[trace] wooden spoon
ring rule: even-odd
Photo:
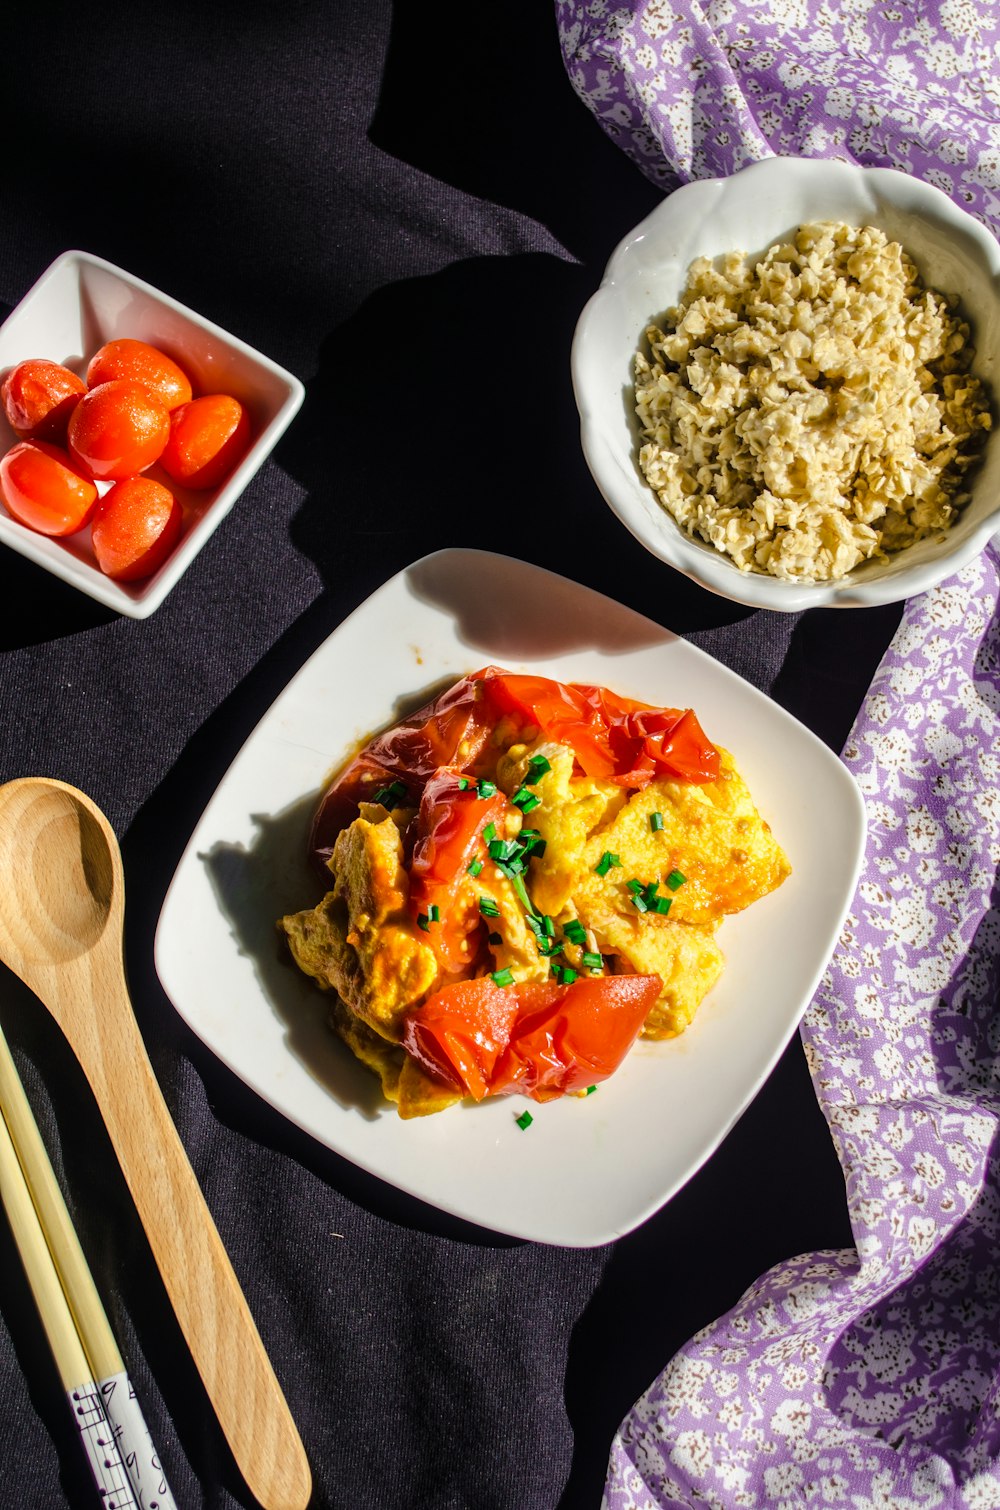
[[[234,1272],[158,1086],[134,1016],[125,979],[122,945],[124,906],[123,868],[118,844],[107,818],[83,793],[59,781],[29,777],[0,785],[0,957],[46,1005],[60,1026],[90,1082],[181,1327],[230,1447],[251,1491],[266,1510],[304,1510],[311,1496],[311,1476],[303,1446]]]

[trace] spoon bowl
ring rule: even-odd
[[[240,1470],[264,1510],[304,1510],[311,1496],[311,1477],[304,1449],[231,1265],[153,1073],[128,995],[123,962],[124,878],[119,846],[107,818],[86,795],[65,783],[44,778],[23,778],[0,786],[0,957],[33,991],[57,1020],[91,1085],[182,1330]]]

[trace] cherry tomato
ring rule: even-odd
[[[86,391],[84,382],[68,368],[44,359],[30,359],[20,363],[8,373],[0,387],[0,397],[9,423],[19,437],[64,443],[70,414]]]
[[[190,401],[192,397],[192,387],[187,375],[173,360],[160,350],[139,340],[123,338],[108,342],[100,348],[91,360],[87,372],[87,384],[91,389],[114,379],[124,379],[141,383],[160,398],[169,411]]]
[[[82,476],[65,450],[46,442],[26,441],[13,446],[0,460],[0,491],[11,515],[29,528],[49,536],[63,536],[73,534],[87,523],[97,500],[97,489],[89,478]]]
[[[500,988],[487,976],[445,986],[406,1018],[403,1046],[430,1074],[480,1101],[486,1095],[521,1093],[541,1102],[582,1089],[614,1074],[631,1047],[663,987],[658,976],[628,975],[578,979],[570,984],[523,982]]]
[[[232,471],[248,449],[250,424],[247,412],[237,400],[227,395],[208,395],[184,404],[171,415],[170,436],[161,458],[162,467],[175,481],[193,489],[214,488]]]
[[[416,822],[416,836],[409,868],[411,912],[415,918],[426,918],[425,935],[444,971],[454,973],[469,968],[477,951],[469,938],[484,931],[482,921],[476,904],[462,908],[457,897],[469,863],[479,853],[486,854],[482,839],[483,830],[489,823],[500,824],[510,805],[504,793],[497,790],[484,799],[479,796],[474,782],[462,788],[463,776],[459,770],[440,768],[424,787]],[[432,908],[437,907],[439,916],[431,922]]]
[[[78,403],[71,416],[68,431],[69,450],[77,463],[98,480],[121,480],[143,471],[160,457],[169,436],[171,419],[163,402],[140,383],[125,379],[114,379],[90,390]]]
[[[92,527],[92,543],[101,571],[119,581],[133,581],[150,576],[160,567],[176,544],[181,531],[182,511],[179,503],[165,486],[148,477],[134,477],[119,481],[101,498],[94,512]]]

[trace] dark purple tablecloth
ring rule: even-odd
[[[127,952],[137,1014],[165,1094],[299,1424],[315,1475],[315,1506],[415,1510],[536,1510],[599,1505],[611,1436],[627,1409],[682,1342],[780,1258],[850,1241],[840,1170],[797,1043],[709,1165],[652,1222],[612,1247],[580,1252],[524,1244],[461,1225],[363,1175],[274,1114],[207,1052],[176,1016],[155,978],[151,948],[161,900],[192,825],[250,729],[306,655],[379,583],[425,552],[450,544],[502,549],[595,586],[695,640],[840,746],[899,615],[893,610],[791,617],[754,613],[704,593],[645,554],[604,507],[581,458],[567,359],[575,319],[617,241],[656,201],[659,193],[608,140],[566,82],[550,8],[248,2],[226,19],[211,5],[22,11],[5,39],[0,92],[5,148],[0,184],[0,313],[7,313],[56,254],[75,246],[99,253],[180,299],[297,372],[308,388],[305,406],[282,443],[165,604],[146,622],[118,618],[6,550],[0,611],[0,778],[49,774],[81,786],[105,808],[122,839],[128,887]],[[0,1013],[180,1506],[250,1505],[176,1325],[85,1081],[61,1037],[26,990],[0,970]],[[49,1509],[97,1503],[6,1225],[0,1229],[0,1503]]]

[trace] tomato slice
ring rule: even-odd
[[[490,734],[492,713],[484,702],[480,676],[466,676],[408,717],[372,739],[354,759],[348,763],[323,794],[315,816],[308,846],[315,862],[324,867],[338,833],[357,816],[359,802],[373,800],[374,794],[398,780],[403,785],[408,803],[418,802],[425,784],[439,767],[457,767],[461,772],[473,767]]]
[[[427,1071],[480,1101],[486,1095],[521,1093],[541,1102],[585,1088],[611,1076],[629,1051],[663,987],[657,975],[626,975],[578,979],[570,984],[523,982],[499,988],[489,976],[445,986],[408,1017],[404,1030],[403,1046]]]
[[[416,837],[409,869],[411,913],[415,919],[425,918],[422,927],[443,969],[450,974],[470,969],[477,951],[469,938],[484,931],[477,905],[461,906],[460,893],[468,865],[483,848],[482,831],[490,823],[501,824],[510,804],[502,792],[495,790],[491,796],[481,799],[474,783],[463,788],[461,783],[468,780],[457,769],[441,768],[425,784],[416,823]],[[433,907],[437,908],[439,917],[433,918]]]
[[[632,788],[642,787],[657,776],[664,775],[700,785],[716,779],[719,773],[719,753],[705,735],[692,710],[660,709],[614,693],[602,687],[579,684],[565,684],[539,677],[507,673],[492,667],[483,672],[487,699],[500,711],[534,724],[546,738],[569,745],[585,775]]]

